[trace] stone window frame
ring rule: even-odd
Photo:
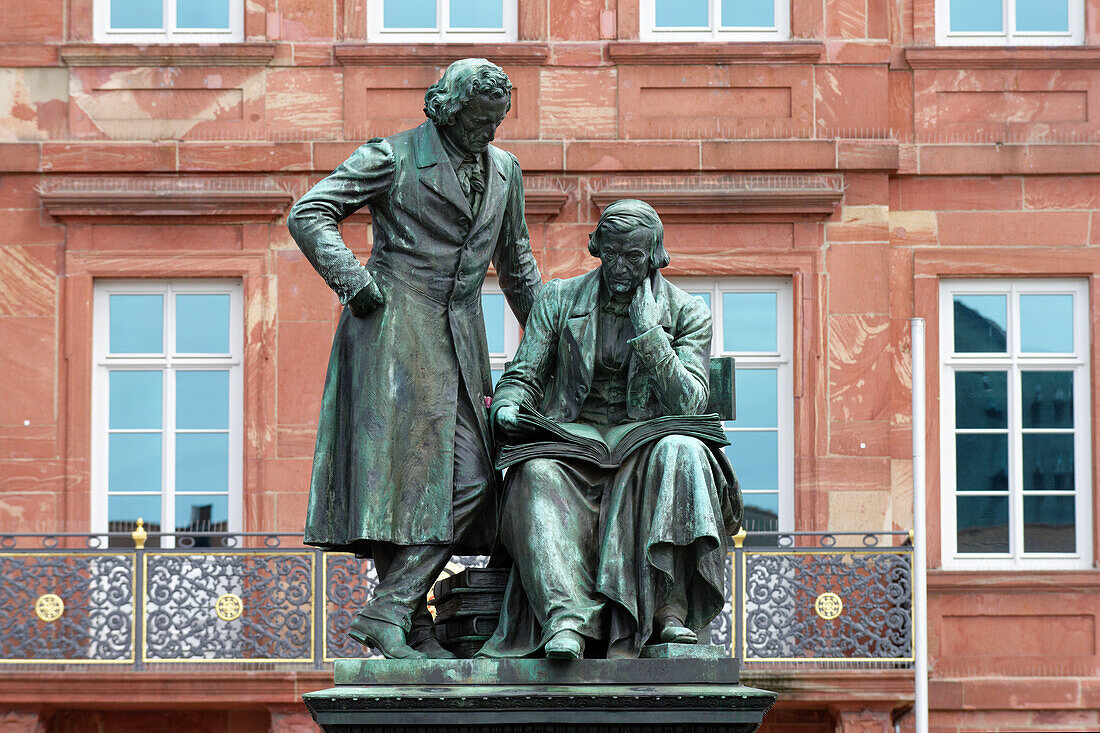
[[[175,9],[177,0],[162,0],[164,11],[164,29],[159,31],[131,30],[112,30],[109,26],[111,0],[93,0],[93,38],[98,43],[118,43],[127,44],[150,43],[195,44],[239,43],[245,40],[245,0],[227,0],[229,7],[229,26],[225,31],[208,29],[194,30],[178,30],[174,28]]]
[[[383,23],[383,0],[367,0],[366,27],[366,39],[368,43],[408,44],[413,43],[509,43],[519,40],[519,0],[501,0],[503,4],[503,27],[502,31],[482,30],[463,30],[449,28],[446,20],[449,16],[449,0],[436,0],[439,26],[436,30],[420,30],[386,29]]]
[[[103,532],[108,530],[108,436],[109,372],[115,368],[163,370],[166,374],[198,368],[217,368],[229,371],[228,472],[228,532],[243,531],[245,373],[244,288],[241,278],[198,278],[95,278],[93,285],[91,356],[90,523],[90,532]],[[230,298],[229,329],[229,353],[225,355],[174,355],[168,348],[160,355],[115,356],[108,353],[109,303],[110,294],[163,294],[165,298],[163,342],[170,345],[175,329],[170,302],[175,294],[204,293],[228,294]],[[173,432],[175,408],[174,379],[166,379],[163,387],[161,517],[154,518],[166,533],[174,530],[174,522],[161,522],[163,518],[174,519],[175,511]],[[158,545],[163,548],[174,547],[174,538],[164,537]],[[152,518],[144,517],[147,525],[154,523]]]
[[[655,16],[655,0],[638,0],[639,40],[656,42],[729,41],[759,42],[778,41],[786,41],[791,39],[791,4],[789,0],[773,0],[775,24],[774,29],[724,29],[720,27],[719,17],[721,0],[708,0],[710,27],[706,29],[692,30],[668,30],[656,28],[653,20]]]
[[[1085,0],[1068,0],[1068,30],[1064,33],[1023,32],[1018,33],[1011,30],[1014,26],[1016,0],[1002,0],[1004,30],[1000,33],[978,32],[951,32],[950,27],[950,4],[952,0],[935,0],[935,42],[937,46],[1066,46],[1083,45],[1085,41]]]
[[[942,567],[947,570],[1067,570],[1091,568],[1093,554],[1092,449],[1091,360],[1089,282],[1086,278],[1046,277],[1017,277],[1013,278],[943,278],[939,284],[939,462]],[[1022,545],[1022,515],[1023,497],[1020,473],[1023,467],[1018,452],[1022,434],[1015,397],[1018,391],[1010,379],[1008,428],[1009,442],[1009,554],[958,553],[956,528],[954,374],[958,371],[973,371],[986,367],[1018,372],[1026,366],[1059,367],[1074,371],[1074,425],[1076,553],[1024,553]],[[1074,293],[1074,331],[1075,353],[1070,356],[1021,356],[1011,344],[1006,355],[974,355],[958,356],[953,353],[953,296],[958,293],[1008,294],[1010,332],[1014,330],[1018,308],[1016,296],[1021,292]]]

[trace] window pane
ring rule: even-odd
[[[491,370],[491,378],[494,389],[505,370],[495,370]]]
[[[177,28],[198,29],[229,29],[229,0],[177,0],[176,24]]]
[[[228,429],[229,399],[229,371],[179,371],[176,375],[176,428],[181,429]]]
[[[176,435],[176,458],[175,475],[177,491],[228,491],[229,447],[228,433],[186,433]]]
[[[1007,309],[1007,295],[956,295],[954,299],[954,344],[956,353],[1002,353],[1006,351]]]
[[[162,429],[162,371],[111,371],[109,375],[109,429]]]
[[[503,5],[502,0],[450,0],[450,28],[470,28],[503,29]]]
[[[1023,471],[1024,491],[1049,490],[1070,491],[1074,490],[1074,434],[1026,434],[1022,435]]]
[[[161,532],[161,496],[137,496],[113,495],[108,498],[108,531],[129,531],[135,528],[137,518],[143,518],[144,528],[150,532]]]
[[[708,311],[712,310],[711,309],[711,293],[707,292],[693,292],[689,294],[698,299],[702,301],[705,305]]]
[[[163,296],[158,294],[151,295],[111,295],[109,299],[110,321],[109,328],[110,352],[116,354],[139,353],[161,353],[163,349]]]
[[[504,354],[505,300],[503,294],[497,293],[482,293],[481,298],[489,353]]]
[[[724,351],[777,352],[777,294],[773,293],[722,293],[723,321],[723,345]]]
[[[969,434],[956,435],[956,487],[958,491],[1004,491],[1008,489],[1007,435]]]
[[[1073,496],[1025,496],[1024,501],[1024,552],[1046,552],[1071,553],[1076,551],[1075,512],[1075,500]]]
[[[163,29],[163,3],[156,0],[110,0],[110,25],[112,29]]]
[[[1016,0],[1016,29],[1020,32],[1068,32],[1069,27],[1068,18],[1068,2],[1064,0]]]
[[[996,371],[986,372],[956,372],[955,379],[956,427],[961,429],[984,428],[1007,428],[1007,372]]]
[[[215,531],[225,531],[228,527],[228,497],[224,494],[211,494],[207,495],[177,495],[175,502],[175,531],[194,531],[198,532]]]
[[[176,351],[183,353],[229,353],[229,326],[230,296],[226,294],[181,294],[176,296]]]
[[[383,0],[383,26],[387,29],[413,29],[424,28],[431,29],[436,28],[436,0]]]
[[[743,494],[744,505],[744,513],[743,526],[747,532],[774,532],[778,530],[778,492],[763,492],[759,493],[747,492]]]
[[[1002,10],[1002,0],[950,0],[950,28],[952,32],[999,32],[1003,31]]]
[[[161,475],[161,447],[162,437],[160,433],[118,433],[109,435],[108,444],[108,491],[113,492],[160,491],[162,486]]]
[[[708,0],[655,0],[655,27],[660,28],[699,27],[706,28],[710,26]]]
[[[778,490],[778,432],[735,432],[726,434],[732,444],[724,449],[734,468],[741,486],[745,490]]]
[[[736,420],[730,424],[736,427],[777,427],[777,392],[777,369],[737,369],[735,383],[737,413]]]
[[[775,0],[722,0],[721,7],[721,25],[725,27],[759,27],[770,28],[775,26]]]
[[[1022,352],[1041,353],[1070,353],[1074,351],[1073,338],[1073,296],[1069,294],[1062,295],[1020,295],[1020,320],[1021,348]]]
[[[1073,372],[1022,371],[1021,378],[1023,428],[1073,428]]]
[[[957,537],[958,551],[962,553],[1007,553],[1009,549],[1008,518],[1008,497],[988,496],[957,496]]]

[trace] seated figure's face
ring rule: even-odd
[[[605,286],[610,293],[619,295],[632,294],[650,272],[650,252],[654,234],[646,228],[639,228],[623,233],[607,232],[600,237],[600,257],[602,264],[601,276]]]

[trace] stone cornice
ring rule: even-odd
[[[1064,47],[909,47],[905,49],[905,59],[911,68],[916,69],[1085,69],[1100,68],[1100,46],[1068,46]]]
[[[159,222],[182,221],[193,223],[196,216],[222,223],[269,221],[282,216],[292,201],[292,195],[271,181],[262,179],[166,178],[123,177],[105,181],[101,179],[74,178],[51,181],[39,191],[42,204],[47,214],[66,222],[155,221]]]
[[[275,55],[275,43],[181,44],[109,44],[75,43],[61,47],[59,53],[62,63],[71,67],[152,66],[267,66]]]
[[[736,176],[637,183],[628,180],[616,183],[591,193],[592,202],[601,210],[614,200],[628,198],[641,199],[652,205],[666,222],[723,222],[743,218],[823,219],[832,214],[843,197],[842,180],[836,175],[769,175],[765,176]]]
[[[524,191],[524,199],[525,217],[527,221],[539,223],[544,222],[557,216],[568,199],[568,193],[558,188],[544,187],[533,188],[528,185]],[[364,223],[370,220],[370,212],[367,207],[363,207],[350,216],[350,220],[356,223]]]
[[[1024,593],[1030,596],[1041,593],[1100,593],[1100,569],[1085,570],[1009,570],[957,571],[935,570],[928,572],[928,590],[935,594],[949,594],[958,593],[973,596],[983,592],[998,593]]]
[[[754,64],[799,63],[814,63],[820,60],[824,52],[824,44],[820,42],[764,42],[758,43],[736,42],[656,42],[614,41],[609,44],[609,56],[617,64],[687,64],[692,63],[707,64],[730,63]]]
[[[539,42],[515,42],[511,43],[455,43],[451,44],[433,43],[401,44],[345,43],[334,45],[335,60],[342,65],[363,65],[448,64],[456,60],[469,57],[482,57],[503,65],[540,65],[546,61],[549,51],[547,44]]]

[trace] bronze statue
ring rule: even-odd
[[[491,414],[508,456],[525,443],[537,456],[512,465],[506,480],[500,540],[514,560],[497,631],[478,654],[491,657],[545,656],[566,659],[588,656],[637,657],[648,642],[697,643],[697,633],[722,610],[726,538],[739,527],[742,510],[740,489],[721,445],[726,444],[718,415],[701,416],[708,403],[711,314],[702,302],[668,283],[658,271],[669,263],[659,216],[647,203],[627,199],[609,204],[590,238],[589,251],[601,259],[601,267],[580,277],[547,283],[535,304],[515,358],[497,385]]]
[[[514,156],[489,144],[511,105],[511,83],[501,68],[483,59],[463,59],[452,64],[425,95],[426,122],[411,130],[369,141],[296,203],[287,222],[296,243],[345,306],[334,337],[322,401],[305,531],[305,543],[373,558],[380,580],[372,600],[355,616],[350,636],[395,658],[452,657],[436,642],[424,597],[452,555],[488,553],[495,538],[499,475],[494,468],[486,399],[492,390],[480,294],[490,261],[518,321],[524,323],[542,283],[528,242],[521,171]],[[337,224],[365,205],[372,212],[374,241],[369,261],[363,267],[343,242]]]

